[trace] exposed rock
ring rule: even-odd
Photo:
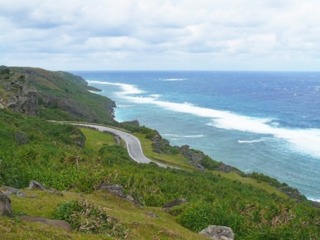
[[[40,217],[22,216],[21,219],[22,220],[30,222],[37,222],[45,224],[51,226],[63,229],[67,231],[71,231],[72,229],[72,228],[69,223],[63,220],[54,220],[41,217]]]
[[[4,215],[5,216],[12,217],[13,215],[13,214],[11,206],[11,201],[9,197],[4,194],[0,192],[0,216]]]
[[[146,212],[145,211],[145,215],[146,215],[152,218],[158,218],[160,217],[156,214],[150,211]]]
[[[240,171],[236,168],[232,166],[226,164],[222,162],[219,162],[218,166],[217,166],[216,170],[221,171],[226,173],[234,171],[232,172],[238,172]]]
[[[190,148],[188,145],[184,145],[180,147],[180,153],[184,156],[194,165],[200,169],[204,169],[205,168],[201,165],[201,161],[205,158],[205,154],[202,152],[191,149]]]
[[[173,207],[181,205],[187,203],[187,200],[183,198],[179,198],[177,199],[176,199],[173,201],[167,203],[163,205],[163,208],[168,209],[172,208]]]
[[[19,90],[15,95],[12,95],[7,105],[7,107],[12,109],[18,112],[24,113],[30,115],[37,115],[38,113],[38,93],[37,91],[33,89],[29,89],[27,86],[20,84],[16,82],[11,82],[11,85],[16,84]]]
[[[142,207],[142,205],[135,199],[130,195],[128,195],[124,193],[124,189],[121,185],[117,184],[113,185],[108,185],[104,183],[102,183],[96,187],[96,190],[104,190],[109,192],[123,199],[133,203],[136,205],[140,207]]]
[[[31,190],[35,189],[45,191],[47,190],[42,184],[34,180],[30,181],[28,189],[32,189]]]
[[[7,186],[3,186],[0,188],[1,192],[3,192],[5,195],[10,196],[12,194],[14,194],[18,196],[19,197],[25,197],[25,193],[18,189],[11,187]]]
[[[208,237],[213,240],[234,240],[234,234],[231,228],[223,226],[222,226],[211,225],[199,232],[200,234]]]

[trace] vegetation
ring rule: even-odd
[[[89,92],[92,88],[88,86],[86,81],[82,78],[66,72],[53,72],[41,69],[22,67],[0,67],[0,105],[1,103],[1,98],[9,99],[8,91],[6,90],[7,86],[18,86],[17,88],[24,85],[36,90],[38,94],[39,114],[41,118],[52,120],[78,120],[105,123],[114,123],[113,116],[113,107],[115,107],[115,103],[108,98]],[[11,85],[14,83],[19,83],[17,84]]]
[[[54,213],[55,218],[65,220],[70,223],[73,229],[83,232],[92,233],[98,233],[102,234],[105,233],[111,236],[122,238],[126,238],[127,234],[127,230],[115,219],[111,217],[109,217],[103,209],[92,204],[85,200],[80,201],[73,201],[60,204],[57,208]]]
[[[193,167],[185,156],[179,152],[173,151],[175,147],[161,145],[162,152],[154,153],[154,139],[157,135],[156,131],[144,127],[125,125],[126,129],[132,132],[141,139],[142,145],[147,155],[157,160],[179,166],[181,169],[169,169],[161,168],[154,164],[138,164],[131,160],[123,144],[118,144],[113,136],[90,129],[81,129],[68,125],[51,123],[38,116],[28,116],[8,110],[0,109],[0,186],[5,185],[25,189],[31,180],[36,180],[44,184],[48,189],[52,188],[63,192],[49,191],[23,190],[29,197],[23,198],[11,195],[12,204],[16,218],[9,219],[0,216],[0,231],[4,239],[205,239],[196,233],[209,225],[225,225],[231,227],[235,233],[237,239],[317,239],[320,235],[320,209],[315,207],[303,197],[297,201],[281,192],[284,185],[269,177],[256,173],[246,176],[233,172],[217,172],[218,162],[210,163],[207,157],[204,162],[209,166],[201,172]],[[76,230],[70,233],[39,224],[30,223],[19,220],[19,216],[26,215],[67,220]],[[101,184],[109,185],[118,184],[124,188],[124,193],[143,205],[143,209],[125,200],[96,188]],[[58,80],[36,88],[59,95],[62,86]],[[178,198],[186,199],[187,203],[173,208],[167,211],[162,210],[163,205]],[[58,118],[66,119],[64,114],[71,118],[75,116],[58,107],[54,110],[61,113]],[[47,76],[47,72],[38,71],[40,80]],[[77,95],[76,90],[71,90],[73,95]],[[49,114],[53,113],[52,108],[48,108]],[[118,127],[122,125],[115,123]]]

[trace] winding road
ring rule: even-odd
[[[92,128],[102,132],[106,132],[111,133],[119,137],[125,141],[126,143],[128,153],[131,159],[139,163],[142,163],[147,164],[152,162],[156,164],[161,167],[167,168],[168,167],[174,168],[174,167],[154,161],[146,157],[143,153],[140,141],[138,138],[131,134],[120,130],[108,127],[97,125],[92,124],[72,123],[72,125]]]

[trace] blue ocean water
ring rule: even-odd
[[[74,72],[85,78],[90,84],[103,90],[101,94],[105,95],[116,101],[118,107],[115,112],[117,121],[125,121],[137,119],[141,124],[156,129],[174,145],[182,145],[187,144],[194,148],[201,150],[215,159],[237,167],[245,172],[255,171],[264,173],[297,188],[310,199],[320,199],[320,73],[307,72],[166,72]]]

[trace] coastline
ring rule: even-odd
[[[298,195],[300,195],[304,197],[310,201],[313,202],[320,202],[320,199],[316,198],[308,197],[302,194],[301,193],[299,190],[289,187],[290,189],[294,189],[293,190],[298,192]],[[114,120],[119,123],[123,122],[124,121],[120,121],[120,120],[121,119],[117,118],[116,111],[114,111]],[[103,90],[101,91],[94,91],[94,93],[99,95],[103,95]],[[116,106],[115,108],[117,108],[118,104],[114,99],[111,99],[115,102]],[[88,82],[89,86],[91,81],[85,80]],[[126,121],[128,121],[127,119]],[[139,119],[138,120],[139,122]]]

